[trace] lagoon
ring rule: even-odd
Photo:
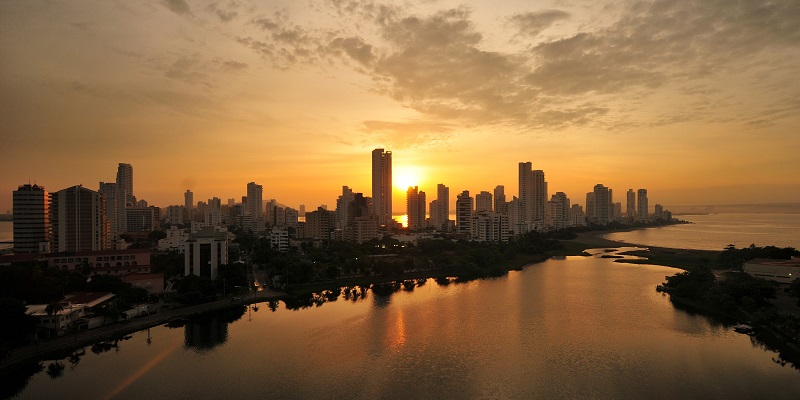
[[[58,361],[65,366],[62,376],[53,378],[45,372],[52,360],[42,362],[46,370],[33,376],[17,397],[28,399],[57,396],[68,398],[271,398],[294,399],[321,398],[534,398],[796,398],[800,396],[800,370],[776,362],[778,355],[722,323],[674,308],[668,297],[654,291],[656,285],[678,270],[658,266],[615,263],[596,249],[593,257],[567,257],[534,264],[502,278],[441,286],[432,280],[412,290],[379,297],[368,291],[365,297],[339,300],[300,310],[287,310],[282,302],[273,313],[266,304],[194,320],[180,328],[156,327],[138,333],[97,355],[87,347],[77,363]]]

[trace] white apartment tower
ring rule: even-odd
[[[482,191],[476,195],[475,200],[476,212],[489,211],[493,211],[493,205],[492,198],[493,198],[492,194],[486,191]]]
[[[500,214],[508,215],[508,204],[507,204],[503,185],[497,185],[494,190],[494,211]]]
[[[253,218],[256,221],[262,220],[262,203],[263,189],[262,185],[257,184],[254,182],[249,182],[247,185],[247,199],[245,209]]]
[[[637,194],[637,216],[639,220],[648,220],[648,206],[647,189],[638,189]]]
[[[627,190],[626,209],[626,217],[629,219],[634,219],[636,214],[636,194],[632,189]]]
[[[467,236],[471,236],[471,220],[473,209],[473,199],[466,190],[457,196],[456,205],[456,229],[457,233]]]
[[[131,165],[126,163],[119,163],[116,179],[117,189],[117,194],[122,195],[125,200],[125,205],[132,205],[135,203],[135,199],[133,187],[133,169]]]
[[[49,212],[50,201],[49,194],[42,186],[26,184],[19,186],[17,190],[13,192],[13,249],[15,253],[32,253],[49,251],[51,233],[50,229]]]
[[[426,216],[426,195],[424,191],[419,191],[417,186],[413,187],[409,187],[407,193],[407,207],[408,229],[412,230],[424,227]]]
[[[570,208],[570,200],[564,192],[556,192],[547,203],[548,209],[546,221],[546,225],[555,229],[562,229],[571,225],[569,214]]]
[[[597,184],[594,188],[594,222],[601,225],[606,225],[610,222],[609,214],[611,207],[611,198],[610,189],[601,184]]]
[[[533,226],[537,223],[544,223],[547,197],[547,184],[542,170],[532,170],[532,164],[529,162],[519,163],[519,196],[523,209],[525,223],[529,226]]]
[[[379,224],[384,226],[389,224],[392,220],[392,152],[379,148],[372,151],[372,197],[373,207],[372,214],[378,216]]]

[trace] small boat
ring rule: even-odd
[[[745,334],[749,334],[753,332],[753,330],[752,326],[744,324],[738,324],[733,327],[733,330],[736,332]]]

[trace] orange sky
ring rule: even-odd
[[[462,189],[476,193],[505,184],[508,199],[517,194],[517,164],[524,160],[545,171],[550,193],[561,191],[580,204],[596,182],[613,188],[618,202],[628,188],[648,188],[652,204],[797,202],[800,196],[797,161],[800,133],[800,5],[797,1],[751,2],[712,0],[698,2],[492,1],[410,1],[406,3],[334,0],[324,2],[167,0],[140,2],[5,1],[0,8],[0,212],[11,209],[11,193],[20,184],[35,181],[53,192],[79,183],[96,191],[99,181],[113,181],[119,161],[133,164],[135,194],[155,205],[182,204],[184,190],[193,189],[196,201],[213,197],[241,199],[248,181],[264,185],[264,196],[293,207],[326,204],[332,209],[343,184],[370,196],[370,151],[380,146],[393,152],[395,169],[415,170],[419,186],[432,201],[437,182],[450,186],[452,202]],[[396,190],[394,211],[405,211],[404,191]]]

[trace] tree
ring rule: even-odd
[[[53,317],[55,314],[55,326],[56,338],[60,329],[59,323],[60,321],[60,314],[64,309],[64,308],[60,301],[53,301],[46,306],[45,311],[49,317]]]
[[[31,337],[35,331],[36,323],[36,318],[26,313],[26,307],[21,301],[8,297],[0,299],[0,346],[4,348],[8,348],[25,343]]]

